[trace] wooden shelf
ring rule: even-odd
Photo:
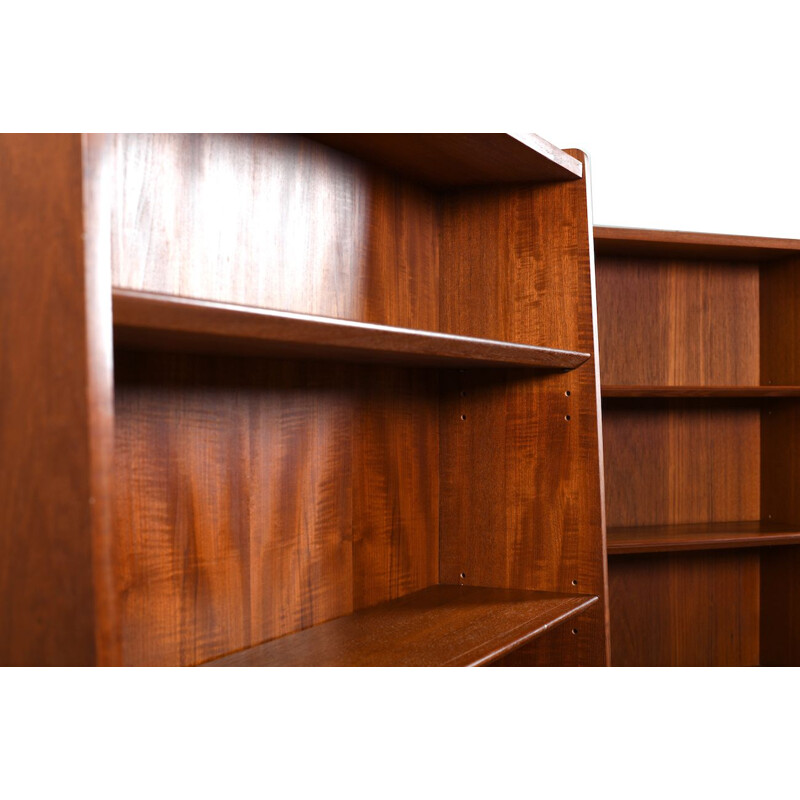
[[[411,594],[246,650],[209,662],[203,666],[477,666],[491,662],[581,612],[598,600],[594,596],[460,586],[437,585]]]
[[[666,386],[644,385],[605,385],[601,387],[602,397],[607,398],[730,398],[800,397],[800,386],[775,385],[757,386]]]
[[[800,253],[800,240],[730,235],[594,226],[594,247],[596,255],[653,257],[665,259],[673,257],[702,260],[747,261],[767,261]]]
[[[125,290],[113,290],[114,344],[133,349],[223,353],[280,357],[326,359],[450,367],[510,367],[572,370],[590,357],[585,353],[357,322],[330,318]]]
[[[758,547],[774,545],[800,544],[800,528],[762,521],[735,522],[633,527],[609,527],[607,533],[607,549],[609,554],[622,554]]]
[[[486,133],[462,134],[423,133],[411,134],[307,134],[310,138],[435,187],[443,187],[574,180],[582,177],[582,163],[535,134]]]

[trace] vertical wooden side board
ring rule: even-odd
[[[442,581],[477,585],[587,592],[601,598],[566,635],[559,631],[515,652],[500,664],[607,664],[608,656],[605,556],[597,362],[595,356],[574,372],[531,378],[465,373],[455,375],[443,397],[440,423],[442,476],[440,567]],[[586,177],[580,181],[527,188],[497,189],[487,204],[486,194],[458,193],[444,201],[441,267],[443,274],[442,326],[448,331],[535,344],[549,337],[561,346],[596,354],[594,270],[589,243],[592,236]]]
[[[766,265],[762,268],[760,321],[761,333],[761,384],[800,385],[800,256],[793,256]],[[762,477],[761,518],[800,529],[800,401],[787,399],[770,404],[762,410],[761,473]],[[761,556],[761,663],[766,666],[800,666],[800,549],[795,547],[765,549]]]
[[[94,254],[84,252],[83,159],[80,135],[3,135],[0,144],[0,382],[0,663],[10,665],[81,665],[117,663],[114,601],[110,590],[109,463],[112,421],[111,320],[110,281],[95,271]]]

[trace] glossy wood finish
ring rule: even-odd
[[[111,238],[114,287],[430,331],[440,330],[437,204],[436,194],[303,137],[284,135],[135,135],[110,136],[97,154],[113,175],[113,201],[106,209]]]
[[[538,644],[529,664],[608,663],[607,620],[590,216],[582,153],[566,154],[533,138],[451,137],[449,151],[460,158],[483,142],[483,160],[470,162],[474,180],[512,180],[505,188],[431,190],[430,186],[300,135],[112,135],[7,139],[0,148],[4,237],[3,343],[14,342],[13,359],[0,364],[2,381],[22,388],[3,407],[5,499],[0,565],[4,659],[9,663],[197,664],[307,631],[334,620],[357,625],[361,611],[429,589],[428,599],[452,591],[484,600],[442,605],[443,623],[463,625],[463,635],[441,633],[416,653],[440,652],[431,663],[478,663]],[[569,646],[549,633],[553,623],[589,603]],[[506,601],[485,589],[570,594],[571,598]],[[116,295],[116,348],[112,336],[112,285]],[[467,589],[436,589],[442,583],[472,585]],[[353,349],[366,360],[349,364]]]
[[[123,600],[124,654],[126,664],[194,664],[329,620],[355,610],[438,583],[438,372],[324,363],[130,353],[117,353],[116,529],[121,551],[119,582]]]
[[[571,373],[530,379],[477,372],[458,373],[448,378],[441,406],[441,580],[455,583],[463,573],[467,584],[563,592],[576,591],[605,597],[601,490],[599,476],[596,365],[594,358]],[[590,231],[585,184],[575,182],[537,187],[460,193],[444,199],[441,265],[443,281],[442,327],[452,333],[533,342],[548,330],[554,345],[594,353],[593,306],[593,269],[587,249]],[[603,602],[586,614],[599,616],[596,625],[584,627],[586,663],[606,664],[605,609]],[[547,237],[535,235],[556,219],[563,220]],[[550,663],[560,663],[560,651],[553,651]]]
[[[800,664],[800,616],[794,588],[800,577],[800,563],[793,543],[800,543],[800,466],[796,444],[800,430],[800,326],[800,241],[604,229],[596,231],[604,405],[609,533],[613,663]],[[729,611],[704,612],[711,586],[713,598],[731,596]],[[695,554],[669,555],[673,550],[703,550]],[[738,642],[739,652],[725,648]]]
[[[511,183],[527,183],[572,180],[582,177],[582,162],[534,134],[483,133],[457,134],[308,134],[314,139],[406,176],[439,188]]]
[[[105,607],[107,528],[103,450],[111,441],[110,307],[101,300],[102,277],[94,273],[94,252],[85,254],[83,240],[83,172],[81,136],[70,135],[0,135],[0,361],[0,516],[0,665],[83,665],[114,662],[113,608]]]
[[[800,397],[800,386],[771,386],[652,386],[628,385],[603,385],[601,390],[603,398],[631,398],[635,397],[648,398],[758,398]]]
[[[781,545],[800,543],[800,531],[795,527],[760,521],[744,521],[740,522],[708,523],[685,525],[663,525],[609,528],[607,534],[607,547],[609,555],[633,553],[663,552],[694,550],[730,549]]]
[[[757,550],[725,551],[711,553],[699,552],[617,556],[612,560],[609,572],[609,591],[612,625],[612,664],[619,666],[754,666],[759,664],[759,555]]]
[[[602,385],[759,385],[759,270],[755,263],[737,263],[734,269],[727,263],[661,259],[657,261],[608,256],[602,259],[598,273],[598,306],[604,315],[600,319],[601,375]]]
[[[728,401],[619,401],[603,406],[607,524],[614,527],[684,524],[751,520],[760,518],[760,409],[752,404],[733,404]]]
[[[358,666],[362,667],[479,666],[489,663],[536,637],[574,617],[597,601],[597,597],[458,586],[435,586],[307,630],[211,662],[206,666]]]
[[[552,369],[574,369],[589,358],[589,354],[541,347],[348,321],[240,306],[115,289],[114,296],[115,343],[123,347],[196,352],[224,352],[243,355],[271,355],[277,357],[308,358],[451,367],[520,367]]]
[[[595,253],[600,256],[632,256],[644,258],[667,259],[742,261],[769,261],[788,257],[800,253],[800,240],[733,235],[607,227],[597,226],[594,230]]]

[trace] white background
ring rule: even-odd
[[[797,22],[793,3],[620,2],[339,2],[78,2],[16,3],[5,8],[0,34],[0,126],[6,130],[211,130],[534,131],[562,147],[580,147],[591,155],[595,224],[800,237]],[[533,797],[542,798],[780,797],[796,795],[796,721],[799,709],[796,670],[613,670],[339,671],[0,670],[0,797],[143,797],[396,798]]]

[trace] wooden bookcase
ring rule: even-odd
[[[800,661],[800,454],[800,241],[596,227],[594,234],[597,273],[610,599],[612,665],[797,665]]]
[[[583,153],[561,151],[531,134],[302,135],[73,135],[0,137],[3,435],[0,510],[0,664],[199,665],[602,665],[608,662],[605,547],[603,538],[592,236]]]

